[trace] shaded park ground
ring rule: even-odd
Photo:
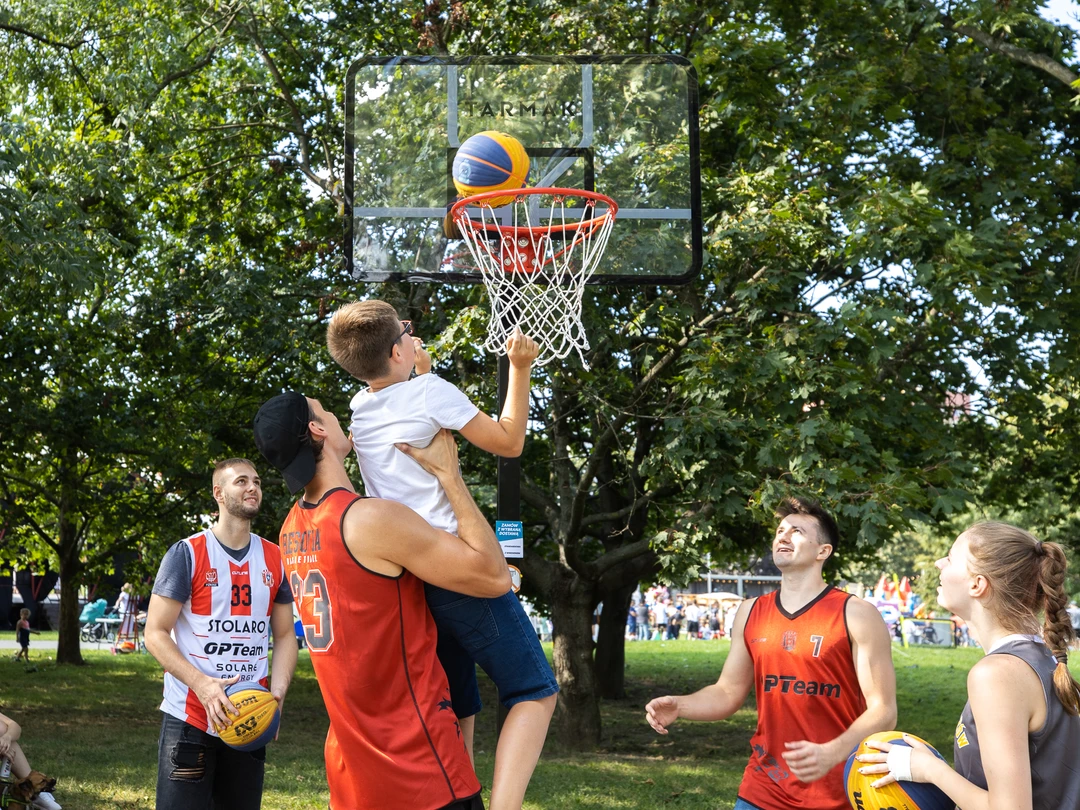
[[[730,810],[733,806],[755,720],[751,702],[735,716],[721,723],[678,723],[667,738],[654,734],[643,720],[643,706],[652,696],[694,690],[716,678],[729,648],[728,642],[683,641],[627,644],[627,699],[602,702],[604,733],[601,747],[590,755],[560,751],[551,735],[525,802],[527,810],[614,810],[618,808],[676,808]],[[33,646],[38,670],[28,673],[6,653],[0,661],[0,711],[16,718],[24,727],[24,743],[33,767],[60,778],[56,794],[66,810],[151,810],[153,806],[161,685],[161,670],[149,655],[113,656],[106,652],[88,652],[86,667],[56,666],[47,639]],[[286,702],[280,739],[269,748],[263,807],[267,810],[325,809],[328,796],[323,770],[322,747],[328,723],[307,652],[302,650],[297,675]],[[898,679],[900,728],[927,738],[951,760],[953,728],[963,706],[967,671],[982,655],[978,649],[893,649]],[[494,693],[489,681],[480,680],[486,707],[477,724],[477,768],[482,782],[490,785],[495,737]]]

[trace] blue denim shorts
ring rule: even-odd
[[[753,805],[740,797],[738,797],[733,810],[761,810],[755,805]]]
[[[508,708],[523,701],[537,700],[557,693],[559,688],[536,634],[516,595],[512,591],[493,599],[471,597],[426,584],[427,602],[438,629],[437,653],[448,678],[454,712],[460,719],[479,713],[482,705],[477,682],[476,669],[477,663],[496,685],[500,702]]]

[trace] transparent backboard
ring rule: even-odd
[[[702,241],[696,75],[690,62],[678,56],[528,57],[423,57],[363,58],[351,64],[346,81],[345,249],[347,270],[359,281],[412,280],[416,281],[481,282],[463,242],[446,236],[443,219],[458,196],[450,173],[457,149],[471,134],[497,129],[521,140],[530,158],[528,185],[593,190],[614,199],[619,210],[602,263],[589,283],[683,283],[701,271]]]

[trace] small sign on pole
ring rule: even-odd
[[[524,557],[523,544],[523,522],[514,520],[497,520],[495,526],[496,535],[505,557],[509,559],[519,559]]]

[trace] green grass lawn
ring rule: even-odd
[[[550,740],[529,790],[526,806],[530,810],[614,810],[618,808],[689,808],[693,810],[730,810],[733,806],[756,717],[750,706],[723,723],[677,723],[666,738],[653,733],[643,719],[643,705],[655,695],[689,692],[716,679],[728,649],[727,642],[684,642],[636,642],[627,645],[627,699],[602,703],[604,735],[600,750],[584,755],[560,750]],[[153,809],[161,682],[160,668],[149,655],[113,656],[106,652],[88,654],[86,667],[57,667],[45,643],[34,649],[38,671],[26,672],[6,654],[0,662],[0,711],[16,718],[24,727],[23,744],[33,767],[60,778],[56,794],[66,810]],[[269,748],[263,807],[269,810],[296,810],[328,806],[321,750],[328,723],[308,656],[304,651],[285,708],[280,739]],[[898,679],[900,727],[928,739],[951,760],[953,729],[964,703],[966,673],[982,654],[977,650],[893,650]],[[495,720],[493,687],[482,677],[485,708],[477,722],[477,768],[482,782],[490,784],[493,765]]]
[[[51,649],[58,640],[59,633],[55,630],[48,630],[44,631],[40,631],[36,634],[31,634],[30,640],[31,650],[33,652],[36,644],[40,646],[44,649]],[[0,640],[16,642],[16,634],[14,630],[8,631],[0,631]]]

